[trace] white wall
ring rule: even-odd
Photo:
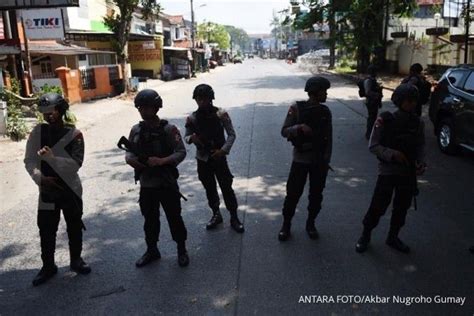
[[[107,14],[107,9],[106,5],[105,0],[79,0],[79,7],[69,7],[66,9],[69,23],[69,29],[86,30],[91,30],[91,21],[102,21],[103,17]]]

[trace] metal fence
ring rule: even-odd
[[[114,85],[115,85],[120,81],[119,74],[119,67],[117,66],[110,66],[108,67],[109,77],[109,84],[113,86]]]
[[[80,72],[82,88],[84,90],[91,90],[96,88],[96,83],[94,69],[92,68],[88,68],[84,69],[81,69]]]

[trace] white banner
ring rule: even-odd
[[[21,10],[21,14],[23,18],[23,22],[25,29],[26,35],[28,39],[64,39],[64,26],[62,17],[60,9],[37,9],[35,10]]]
[[[144,42],[142,46],[144,50],[148,49],[152,49],[152,50],[156,49],[155,42],[153,41],[148,41]]]
[[[7,9],[13,9],[34,8],[58,7],[73,6],[79,6],[78,0],[0,0],[0,11]]]

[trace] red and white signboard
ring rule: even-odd
[[[439,5],[443,4],[443,0],[417,0],[417,5]]]
[[[64,26],[62,17],[60,9],[37,9],[35,10],[22,10],[21,14],[27,38],[30,39],[64,39]]]
[[[3,18],[0,14],[0,40],[1,40],[5,39],[4,28]]]

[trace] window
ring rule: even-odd
[[[450,72],[447,77],[447,78],[452,85],[457,88],[461,88],[461,86],[462,80],[467,71],[463,70],[456,70],[451,72]]]
[[[180,39],[181,35],[180,37],[180,30],[177,26],[175,29],[175,39]]]
[[[463,90],[471,94],[474,94],[474,72],[471,72],[471,73],[467,79]]]
[[[40,62],[41,72],[43,74],[48,74],[53,72],[52,70],[52,66],[50,62]]]

